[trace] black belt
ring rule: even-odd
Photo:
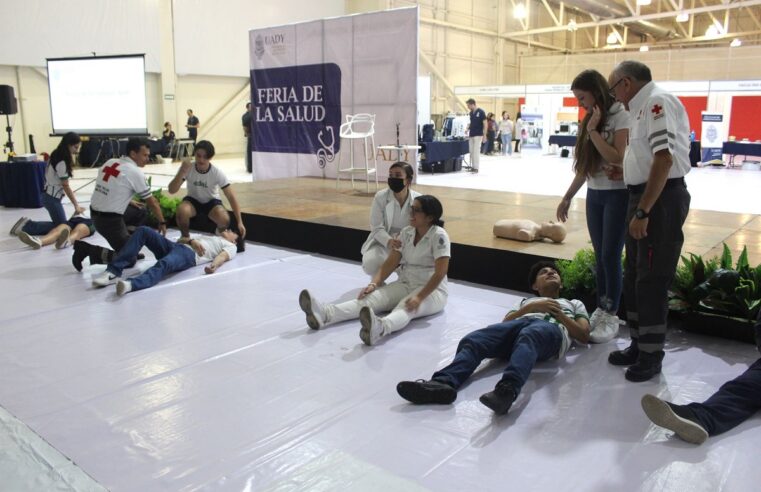
[[[686,187],[684,177],[679,177],[677,178],[672,178],[667,180],[664,186],[664,190],[680,186],[682,187]],[[636,185],[628,185],[627,187],[630,193],[640,194],[644,192],[646,187],[647,183],[644,183]]]
[[[123,217],[123,214],[114,213],[110,212],[102,212],[95,210],[91,208],[91,216],[93,217],[114,218],[119,218]]]

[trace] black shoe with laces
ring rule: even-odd
[[[442,382],[432,380],[428,381],[420,379],[416,381],[403,381],[397,384],[397,392],[402,398],[415,404],[450,404],[455,401],[457,394],[456,390],[451,386]]]
[[[625,349],[614,351],[609,354],[608,360],[610,364],[620,366],[629,366],[635,364],[638,358],[639,352],[638,346],[636,340],[632,340],[630,346]]]
[[[495,387],[493,391],[484,394],[478,399],[481,403],[493,410],[496,414],[501,415],[506,414],[517,397],[516,391],[508,382],[500,381]]]
[[[658,351],[650,353],[640,351],[637,361],[626,370],[625,376],[627,380],[634,382],[643,382],[651,379],[661,372],[662,362],[664,355],[664,351]]]

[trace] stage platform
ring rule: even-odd
[[[498,219],[529,219],[540,222],[554,219],[559,197],[521,193],[436,186],[417,185],[413,188],[422,193],[435,195],[443,203],[445,227],[453,243],[450,277],[458,279],[518,290],[525,290],[525,274],[532,263],[540,258],[569,259],[580,249],[592,247],[586,225],[585,199],[574,199],[569,215],[566,240],[560,245],[547,240],[529,243],[493,237],[492,226]],[[306,178],[291,178],[233,185],[244,214],[250,240],[309,251],[352,260],[360,260],[360,247],[369,232],[369,212],[374,192],[366,193],[363,181],[353,191],[349,181],[342,180],[337,190],[335,179]],[[685,240],[683,251],[710,256],[720,256],[723,242],[729,246],[735,257],[747,245],[751,264],[761,264],[761,216],[753,214],[743,214],[692,209],[684,226]]]

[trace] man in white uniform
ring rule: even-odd
[[[107,161],[99,170],[91,202],[91,214],[96,231],[104,237],[112,248],[118,252],[129,240],[129,233],[123,217],[134,195],[138,195],[152,211],[159,221],[159,229],[162,234],[166,234],[166,224],[157,199],[152,195],[141,168],[148,162],[150,155],[150,146],[145,138],[130,138],[127,143],[126,151],[127,155]],[[81,271],[83,259],[89,256],[91,264],[108,263],[113,257],[114,251],[82,241],[75,241],[72,262],[77,270]]]
[[[626,237],[626,260],[624,268],[624,295],[632,343],[627,349],[611,352],[609,362],[614,365],[627,366],[626,379],[636,382],[649,380],[661,371],[667,323],[668,303],[668,290],[673,280],[684,240],[682,228],[689,210],[690,198],[684,178],[691,168],[689,159],[690,129],[686,111],[678,98],[662,90],[653,83],[649,68],[640,62],[624,61],[615,68],[609,78],[612,96],[625,104],[630,113],[631,127],[623,164],[624,181],[629,191],[628,214],[628,233]]]
[[[177,243],[170,241],[160,234],[146,226],[140,226],[133,234],[125,245],[108,265],[106,271],[93,279],[93,286],[100,288],[117,282],[117,294],[122,295],[128,292],[149,288],[171,273],[183,271],[197,265],[211,263],[204,269],[207,274],[213,273],[224,263],[235,257],[237,252],[241,252],[242,238],[232,231],[228,230],[221,232],[221,237],[211,236],[201,236],[193,239],[181,237]],[[157,263],[141,274],[127,280],[120,279],[124,269],[135,263],[137,254],[144,245],[156,255]]]

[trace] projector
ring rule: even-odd
[[[37,154],[29,153],[27,154],[18,154],[14,156],[13,155],[12,161],[17,162],[33,162],[38,160]]]

